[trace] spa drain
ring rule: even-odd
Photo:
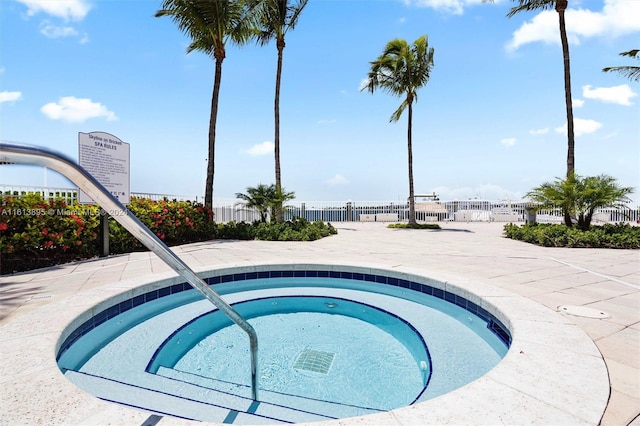
[[[293,367],[294,369],[318,373],[326,375],[329,372],[336,353],[309,349],[304,349],[299,355]]]

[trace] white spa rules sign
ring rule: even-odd
[[[78,137],[79,145],[79,164],[91,174],[115,197],[123,204],[128,204],[130,200],[130,145],[110,134],[102,132],[80,133]],[[78,202],[83,203],[92,203],[94,202],[85,192],[79,191]]]

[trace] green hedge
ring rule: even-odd
[[[547,247],[605,248],[628,249],[640,249],[640,226],[632,226],[626,223],[606,224],[599,226],[592,226],[587,232],[574,227],[568,227],[562,224],[527,224],[520,226],[513,224],[504,225],[504,235],[509,238]]]
[[[91,255],[95,249],[95,243],[98,237],[99,211],[98,207],[76,204],[68,204],[62,200],[46,201],[39,195],[31,194],[23,197],[0,197],[0,252],[3,256],[8,255],[23,255],[49,257],[59,255]]]
[[[253,240],[254,239],[272,241],[312,241],[332,235],[337,234],[337,231],[331,224],[320,221],[311,222],[302,218],[294,218],[293,220],[281,222],[255,222],[251,224],[243,222],[230,222],[223,224],[219,224],[217,230],[217,238],[224,239]]]
[[[392,223],[394,224],[390,224],[386,227],[393,229],[422,229],[439,230],[442,228],[437,224],[423,224],[413,223],[415,224],[407,223]]]
[[[175,245],[198,241],[213,239],[215,235],[216,226],[213,220],[213,212],[201,204],[188,201],[173,201],[163,200],[157,201],[144,198],[132,198],[128,208],[135,216],[168,245]],[[111,253],[122,253],[144,249],[141,243],[119,224],[115,220],[109,219],[110,249]]]
[[[38,194],[30,194],[22,197],[0,196],[0,273],[4,274],[28,270],[98,256],[100,252],[100,208],[94,205],[68,204],[62,200],[47,201]],[[133,197],[127,209],[168,245],[174,245],[219,238],[226,239],[288,241],[311,241],[338,233],[331,224],[319,221],[312,223],[300,218],[280,223],[230,223],[215,225],[212,211],[201,204],[188,201],[153,200]],[[109,247],[112,254],[143,250],[142,244],[111,217],[109,223]]]
[[[80,204],[76,202],[69,204],[62,200],[47,201],[38,194],[30,194],[22,197],[0,196],[0,261],[3,274],[43,267],[79,259],[89,258],[99,255],[99,238],[100,210],[98,206]],[[155,200],[140,198],[132,198],[127,208],[134,214],[153,232],[168,245],[172,245],[211,239],[215,236],[215,225],[212,212],[201,204],[184,201]],[[110,252],[115,254],[144,249],[142,245],[114,219],[110,217],[109,225]]]

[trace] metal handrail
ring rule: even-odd
[[[40,147],[36,147],[19,145],[0,143],[0,164],[18,164],[39,165],[57,171],[74,183],[136,238],[170,267],[185,279],[208,300],[248,334],[250,342],[251,360],[251,387],[253,400],[258,401],[257,376],[258,372],[257,357],[258,344],[257,335],[253,327],[236,311],[227,303],[191,269],[134,215],[130,212],[101,184],[89,173],[83,168],[65,156]]]

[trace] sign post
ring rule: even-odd
[[[79,164],[98,180],[106,189],[124,205],[130,204],[130,145],[110,134],[103,132],[80,133],[78,137],[79,155]],[[109,239],[108,212],[100,209],[101,256],[107,256],[109,252]],[[79,189],[78,198],[79,203],[93,203],[92,199],[85,193]]]

